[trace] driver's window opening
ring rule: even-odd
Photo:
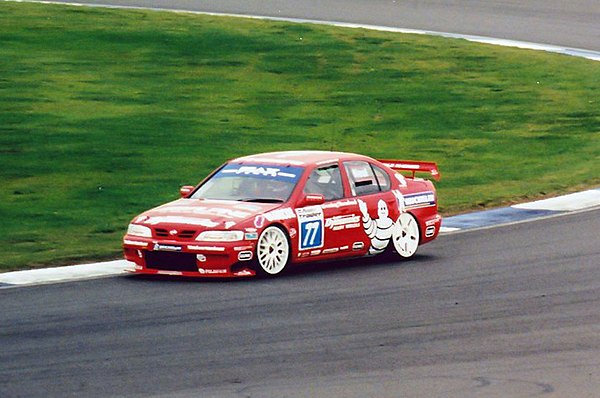
[[[343,188],[340,171],[337,164],[315,169],[308,177],[304,190],[304,194],[322,194],[326,201],[344,198]]]

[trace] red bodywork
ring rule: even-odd
[[[362,155],[334,152],[312,151],[297,151],[260,154],[232,160],[214,172],[196,187],[183,187],[181,191],[182,198],[145,212],[133,219],[123,241],[124,257],[135,265],[132,271],[136,273],[208,277],[240,277],[256,275],[257,240],[263,230],[271,225],[277,225],[285,231],[290,245],[290,264],[362,256],[381,253],[389,243],[389,234],[384,232],[382,225],[392,225],[404,211],[413,215],[419,226],[419,245],[430,242],[438,236],[442,219],[438,212],[436,191],[431,181],[415,177],[415,172],[425,172],[439,179],[436,163],[395,160],[378,161]],[[274,168],[292,165],[302,171],[290,196],[284,203],[249,203],[231,200],[192,199],[194,193],[216,173],[224,167],[262,165],[268,164]],[[320,173],[324,169],[339,170],[341,197],[332,198],[311,191],[309,185],[315,182],[310,176]],[[198,241],[199,233],[210,231],[232,231],[241,237],[233,241]],[[374,173],[376,186],[368,179],[369,169]]]

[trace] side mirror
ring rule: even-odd
[[[196,187],[192,186],[182,186],[180,189],[179,193],[182,198],[186,198],[194,189]]]
[[[312,206],[316,205],[320,205],[324,203],[325,199],[323,195],[321,194],[306,194],[300,201],[298,205],[298,207]]]

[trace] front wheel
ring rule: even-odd
[[[402,213],[396,222],[392,236],[395,251],[396,251],[401,258],[410,258],[416,253],[420,240],[420,231],[418,223],[415,217],[409,213]]]
[[[261,234],[258,240],[257,247],[257,260],[260,272],[269,275],[276,275],[282,272],[289,262],[290,256],[290,248],[289,241],[285,232],[280,227],[274,226],[268,226]]]

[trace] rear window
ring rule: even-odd
[[[348,175],[353,196],[360,196],[389,190],[391,188],[389,176],[384,170],[377,166],[365,161],[349,161],[344,163],[344,165]]]

